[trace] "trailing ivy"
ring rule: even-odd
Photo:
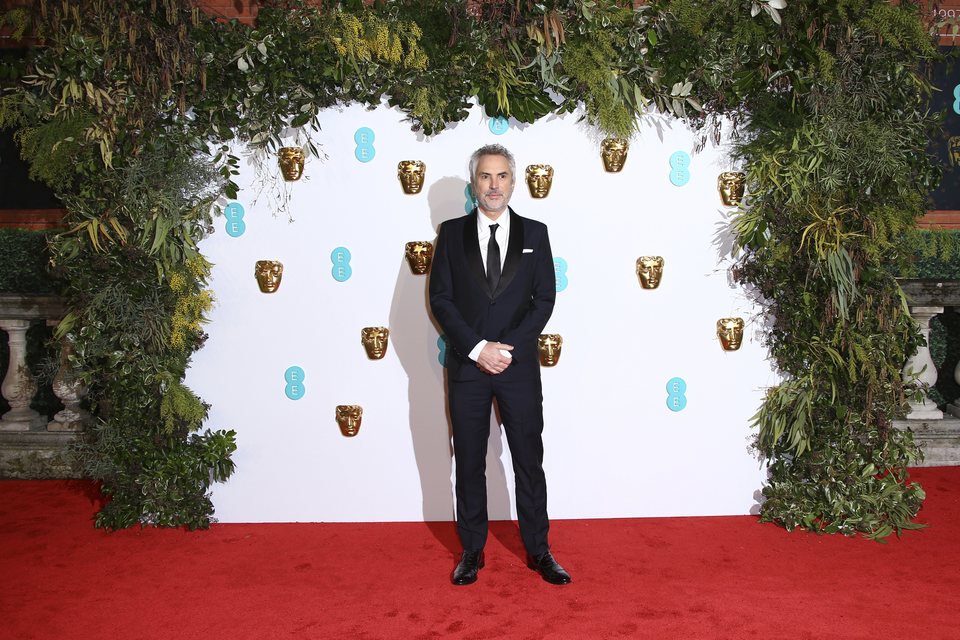
[[[199,527],[210,523],[209,485],[232,473],[233,431],[200,432],[209,408],[181,382],[191,353],[205,340],[201,324],[212,299],[205,286],[210,267],[197,251],[218,196],[236,197],[234,140],[268,151],[287,143],[292,131],[314,155],[322,153],[308,134],[321,110],[340,104],[392,105],[405,113],[413,128],[431,136],[467,116],[474,101],[488,114],[532,122],[553,113],[577,111],[604,135],[629,136],[648,109],[672,114],[717,135],[723,122],[732,125],[734,156],[747,171],[749,196],[734,217],[738,281],[757,292],[772,322],[766,344],[783,377],[756,413],[757,446],[771,468],[760,517],[788,527],[882,537],[911,527],[924,493],[904,472],[919,454],[909,435],[891,428],[913,386],[899,372],[918,339],[889,266],[901,263],[928,189],[939,178],[924,150],[933,119],[924,106],[929,88],[917,66],[937,53],[914,2],[869,0],[655,0],[636,8],[629,2],[574,0],[462,2],[398,0],[372,4],[265,0],[253,27],[209,19],[184,0],[79,0],[70,4],[35,0],[31,26],[46,46],[33,52],[22,87],[0,97],[0,126],[13,126],[33,175],[51,184],[67,208],[69,230],[52,241],[54,271],[63,280],[70,311],[57,333],[74,344],[72,362],[89,386],[97,420],[86,449],[87,468],[113,499],[97,517],[99,526],[122,527],[138,522]]]

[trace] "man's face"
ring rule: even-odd
[[[479,160],[474,179],[473,188],[479,207],[483,213],[495,220],[506,209],[515,185],[514,178],[507,158],[499,155],[484,155]]]

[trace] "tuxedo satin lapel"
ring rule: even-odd
[[[523,224],[521,218],[510,209],[509,211],[510,219],[510,237],[508,245],[507,252],[500,280],[494,295],[497,295],[506,289],[516,274],[520,263],[522,253],[524,238]]]
[[[482,290],[486,291],[490,294],[485,271],[480,251],[477,224],[477,219],[478,211],[475,207],[469,218],[464,221],[463,238],[463,248],[465,256],[469,269],[473,274]]]

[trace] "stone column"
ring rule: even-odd
[[[87,389],[74,373],[69,358],[73,350],[73,343],[68,339],[64,339],[61,346],[60,358],[58,371],[52,382],[52,388],[55,395],[64,405],[64,409],[58,412],[47,425],[47,431],[82,431],[89,422],[91,417],[90,413],[80,407],[81,400],[86,395]]]
[[[917,353],[910,358],[903,369],[904,378],[905,382],[914,379],[930,387],[936,384],[938,377],[937,371],[929,350],[930,319],[944,311],[944,306],[910,306],[911,317],[917,325],[925,343],[918,347]],[[943,414],[927,396],[924,391],[920,401],[910,400],[910,410],[906,417],[910,420],[926,420],[933,419],[938,420],[943,418]]]
[[[9,334],[9,365],[0,390],[12,408],[0,420],[0,431],[27,431],[41,428],[46,422],[45,418],[29,407],[31,401],[36,391],[36,384],[29,371],[26,361],[26,333],[31,321],[23,319],[0,319],[0,327]]]

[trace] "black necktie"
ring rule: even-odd
[[[501,270],[500,250],[495,235],[497,229],[500,224],[491,224],[490,229],[491,233],[487,249],[487,280],[491,292],[495,291],[500,278]]]

